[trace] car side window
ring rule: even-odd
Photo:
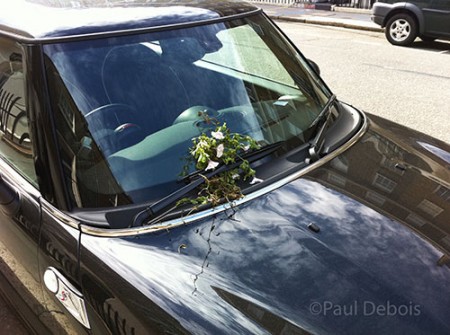
[[[35,172],[32,149],[26,105],[25,82],[21,49],[13,42],[7,39],[0,38],[0,156],[21,175],[37,187],[37,180]]]

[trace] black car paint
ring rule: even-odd
[[[81,236],[81,279],[88,287],[99,277],[104,278],[102,288],[89,289],[91,301],[102,316],[108,310],[110,323],[126,324],[127,332],[155,324],[143,325],[144,315],[158,315],[160,331],[180,333],[280,333],[283,328],[290,333],[346,333],[349,329],[356,334],[366,333],[369,326],[371,334],[388,330],[397,334],[446,334],[449,330],[446,318],[449,267],[438,265],[439,259],[448,252],[448,246],[439,243],[444,233],[438,231],[447,223],[445,213],[437,221],[437,225],[429,224],[419,229],[406,220],[409,214],[423,216],[417,209],[416,202],[433,196],[433,191],[444,181],[428,176],[433,172],[448,179],[448,172],[439,168],[444,162],[416,142],[422,141],[436,147],[443,145],[371,115],[371,126],[362,139],[351,148],[328,163],[285,186],[228,212],[172,230],[123,238],[98,238],[86,235]],[[381,206],[364,197],[369,192],[384,193],[372,183],[375,173],[382,173],[397,181],[398,191]],[[373,306],[403,306],[406,315],[377,315]],[[325,315],[313,315],[309,309],[312,304],[328,302],[336,306]],[[321,232],[315,233],[307,228],[310,223],[317,225]],[[138,287],[143,296],[130,295],[133,287]],[[448,214],[448,201],[442,198],[440,203]],[[337,307],[346,306],[347,317]],[[387,166],[380,162],[393,161]]]
[[[82,291],[87,303],[92,330],[88,331],[70,317],[61,323],[77,332],[108,333],[173,333],[280,333],[284,330],[293,333],[346,333],[350,328],[355,333],[366,333],[368,325],[382,331],[387,329],[399,333],[449,333],[445,317],[448,307],[448,265],[440,266],[439,260],[450,248],[440,241],[448,229],[449,200],[437,198],[443,210],[435,224],[415,207],[420,200],[436,196],[433,192],[440,187],[449,187],[449,145],[369,114],[369,130],[355,145],[331,161],[282,187],[233,209],[188,225],[169,230],[126,237],[98,236],[82,233],[81,222],[71,214],[59,166],[55,135],[49,126],[53,123],[47,96],[40,43],[51,37],[83,32],[75,29],[62,30],[53,26],[40,36],[23,25],[1,33],[31,42],[37,36],[37,44],[25,46],[29,106],[35,149],[35,161],[41,187],[38,191],[1,161],[2,184],[17,192],[21,208],[11,217],[2,212],[0,216],[0,234],[6,248],[24,268],[9,274],[20,291],[25,281],[35,296],[23,296],[47,325],[54,324],[53,333],[62,333],[61,325],[47,322],[46,318],[59,317],[63,309],[40,283],[48,265],[59,269]],[[403,190],[387,201],[386,205],[375,204],[363,197],[368,191],[386,197],[387,193],[372,186],[375,171],[382,171],[397,179]],[[363,315],[364,302],[385,306],[387,300],[395,306],[410,306],[412,315],[385,317]],[[341,315],[313,315],[308,308],[315,302],[346,306],[355,315],[345,318]],[[408,212],[425,218],[426,224],[418,228],[407,221]],[[1,269],[15,267],[4,257]],[[316,233],[307,228],[313,222],[321,231]],[[254,12],[254,6],[241,4],[247,11]],[[416,305],[420,306],[420,315],[414,315]],[[234,15],[241,12],[225,6]]]

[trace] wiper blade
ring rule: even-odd
[[[325,137],[326,131],[330,124],[332,117],[331,109],[336,99],[336,95],[332,95],[323,110],[309,128],[316,126],[316,134],[310,142],[309,152],[309,156],[306,163],[311,163],[320,159],[322,150],[325,143]]]
[[[274,152],[282,146],[286,141],[279,141],[274,143],[262,146],[258,149],[247,152],[239,156],[243,159],[229,165],[223,165],[216,169],[214,175],[225,171],[226,170],[230,170],[235,168],[241,164],[242,160],[246,160],[250,162],[254,162],[259,160],[269,155]],[[188,175],[181,180],[187,182],[188,182],[201,174],[205,175],[203,170],[197,170]],[[219,172],[216,172],[220,169],[226,169]]]
[[[196,188],[212,177],[219,174],[233,169],[238,167],[245,158],[249,163],[257,161],[273,153],[285,143],[281,141],[267,145],[247,153],[241,155],[242,159],[232,164],[220,166],[211,172],[205,173],[205,171],[196,171],[182,179],[188,183],[188,184],[149,206],[142,211],[136,214],[130,227],[142,225],[145,223],[150,224],[154,223],[159,220],[172,211],[177,207],[175,203],[184,197]],[[151,221],[145,222],[151,218]]]

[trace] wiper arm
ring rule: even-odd
[[[232,164],[226,165],[222,165],[213,171],[206,173],[203,171],[196,171],[182,179],[188,183],[188,184],[149,206],[142,211],[136,214],[130,227],[142,225],[148,220],[153,217],[147,224],[151,224],[162,218],[177,207],[173,204],[184,197],[196,188],[212,177],[219,174],[236,168],[241,164],[244,159],[250,162],[255,162],[273,153],[284,144],[284,141],[274,143],[264,146],[259,149],[241,155],[242,159]]]
[[[325,143],[325,137],[326,131],[330,124],[332,117],[331,108],[336,99],[336,95],[332,95],[329,100],[325,107],[321,113],[309,128],[317,126],[317,130],[316,134],[312,140],[310,141],[309,156],[306,163],[311,163],[320,159],[322,150]]]
[[[283,145],[286,141],[279,141],[274,143],[263,146],[258,149],[247,152],[239,156],[243,159],[229,165],[222,165],[219,169],[215,170],[215,172],[222,168],[226,169],[213,174],[215,175],[224,171],[233,169],[242,163],[242,160],[246,160],[250,162],[254,162],[259,160],[269,155],[274,152]],[[203,170],[197,170],[188,175],[181,180],[187,182],[188,182],[201,174],[205,175]]]

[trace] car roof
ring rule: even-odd
[[[205,0],[170,0],[166,1],[158,0],[12,0],[10,1],[0,1],[0,34],[12,36],[19,39],[37,41],[79,37],[115,32],[122,32],[177,25],[190,24],[218,20],[228,17],[244,15],[260,10],[250,3],[234,0],[225,1]]]

